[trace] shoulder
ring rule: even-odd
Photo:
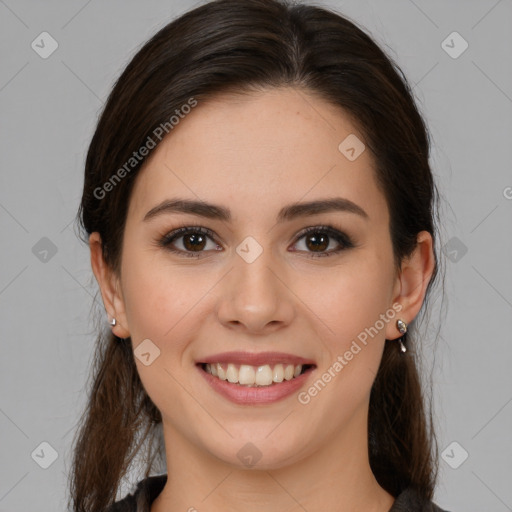
[[[401,493],[396,499],[392,507],[389,512],[449,512],[439,507],[431,501],[422,497],[412,488],[408,488]]]
[[[150,512],[151,505],[161,492],[167,480],[167,474],[148,477],[138,482],[136,489],[121,500],[116,502],[109,507],[105,512]]]

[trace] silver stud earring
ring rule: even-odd
[[[407,326],[406,322],[400,319],[398,319],[396,323],[397,328],[402,335],[398,340],[400,344],[400,349],[402,353],[405,353],[407,349],[403,343],[402,339],[403,335],[407,332]]]
[[[109,323],[111,326],[115,326],[116,324],[116,320],[115,318],[111,318],[113,319],[109,321]]]

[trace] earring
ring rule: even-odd
[[[405,353],[407,349],[406,348],[402,341],[403,334],[404,335],[407,331],[407,326],[406,322],[400,319],[398,319],[396,323],[397,328],[402,335],[398,340],[400,344],[400,349],[402,353]]]
[[[115,318],[111,318],[113,319],[109,321],[109,323],[111,326],[115,326],[116,324],[116,320]]]

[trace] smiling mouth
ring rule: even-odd
[[[255,366],[250,365],[227,363],[198,363],[198,366],[205,372],[218,379],[242,386],[249,387],[270,387],[286,381],[291,381],[316,367],[312,364],[278,364]]]

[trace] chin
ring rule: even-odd
[[[228,444],[215,443],[209,450],[211,455],[228,465],[237,469],[258,470],[273,470],[285,467],[298,461],[304,454],[298,452],[308,445],[303,439],[300,444],[287,446],[279,439],[271,439],[267,436],[271,429],[259,437],[247,435],[230,440]]]

